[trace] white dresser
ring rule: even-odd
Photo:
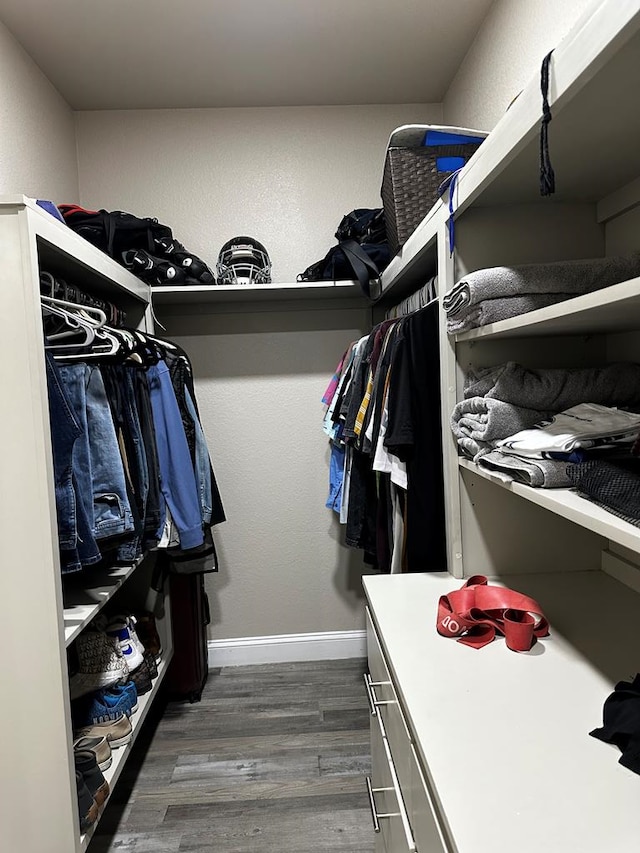
[[[637,849],[640,832],[640,778],[618,764],[619,750],[589,736],[589,731],[601,725],[603,704],[616,679],[635,675],[639,665],[637,627],[640,623],[639,597],[602,571],[511,576],[507,584],[537,599],[551,623],[551,635],[522,655],[508,650],[501,638],[479,651],[437,634],[435,625],[438,597],[463,583],[443,573],[367,577],[365,583],[369,608],[368,636],[369,690],[371,701],[372,778],[370,782],[378,827],[376,852],[397,853],[415,849],[420,853],[541,853],[624,853]]]

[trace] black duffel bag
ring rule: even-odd
[[[377,279],[390,260],[390,252],[387,237],[383,209],[356,209],[343,217],[335,235],[339,241],[338,245],[331,248],[324,258],[308,267],[305,271],[297,276],[298,282],[309,282],[327,280],[340,280],[357,278],[366,296],[370,296],[369,282],[373,279]]]
[[[150,217],[140,217],[123,211],[89,210],[74,204],[62,204],[57,207],[67,225],[99,249],[130,270],[142,280],[151,285],[182,284],[215,284],[215,278],[209,267],[197,256],[190,252],[174,238],[171,228]]]

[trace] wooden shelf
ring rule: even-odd
[[[619,853],[631,849],[640,828],[637,775],[617,764],[620,751],[589,736],[589,732],[602,724],[602,706],[618,680],[632,678],[638,669],[637,625],[640,620],[640,597],[603,572],[568,571],[556,573],[508,576],[503,583],[538,600],[551,625],[551,636],[537,643],[529,653],[514,654],[501,639],[478,651],[436,634],[435,623],[439,596],[460,588],[462,583],[445,574],[411,574],[363,578],[375,624],[424,770],[437,799],[438,809],[459,850],[485,853],[535,853],[540,850]]]
[[[160,286],[152,288],[151,294],[154,306],[181,304],[230,303],[248,303],[275,302],[289,300],[311,301],[322,299],[334,299],[361,298],[364,305],[368,302],[362,292],[360,285],[357,281],[324,281],[318,282],[275,283],[259,285],[236,285]]]
[[[576,297],[544,308],[455,335],[455,340],[460,342],[488,338],[493,339],[566,334],[577,335],[636,330],[640,327],[640,278],[635,278],[595,292]]]
[[[506,482],[492,472],[467,459],[459,458],[459,467],[466,470],[516,494],[533,503],[636,552],[640,552],[640,529],[582,497],[574,491],[567,489],[548,489],[534,488],[515,482]]]
[[[86,570],[82,575],[81,582],[68,575],[63,584],[63,616],[64,622],[65,644],[67,648],[100,611],[133,573],[140,563],[108,569]]]
[[[162,682],[166,674],[173,652],[170,648],[158,665],[158,675],[154,681],[151,691],[138,698],[138,710],[129,718],[132,725],[132,737],[130,742],[124,746],[113,750],[112,755],[112,764],[103,774],[109,784],[110,792],[109,797],[102,809],[98,820],[89,831],[80,836],[79,849],[80,853],[84,853],[98,827],[104,811],[113,795],[114,788],[122,772],[153,701],[160,688]]]

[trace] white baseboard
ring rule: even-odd
[[[366,630],[361,630],[281,635],[213,640],[208,641],[208,667],[234,666],[289,662],[295,662],[362,657],[366,657]]]

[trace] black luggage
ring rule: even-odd
[[[187,699],[191,702],[199,701],[208,675],[208,656],[206,627],[210,620],[208,601],[204,586],[204,577],[202,573],[187,575],[171,573],[170,579],[171,619],[173,635],[174,652],[167,676],[168,697],[172,699]]]

